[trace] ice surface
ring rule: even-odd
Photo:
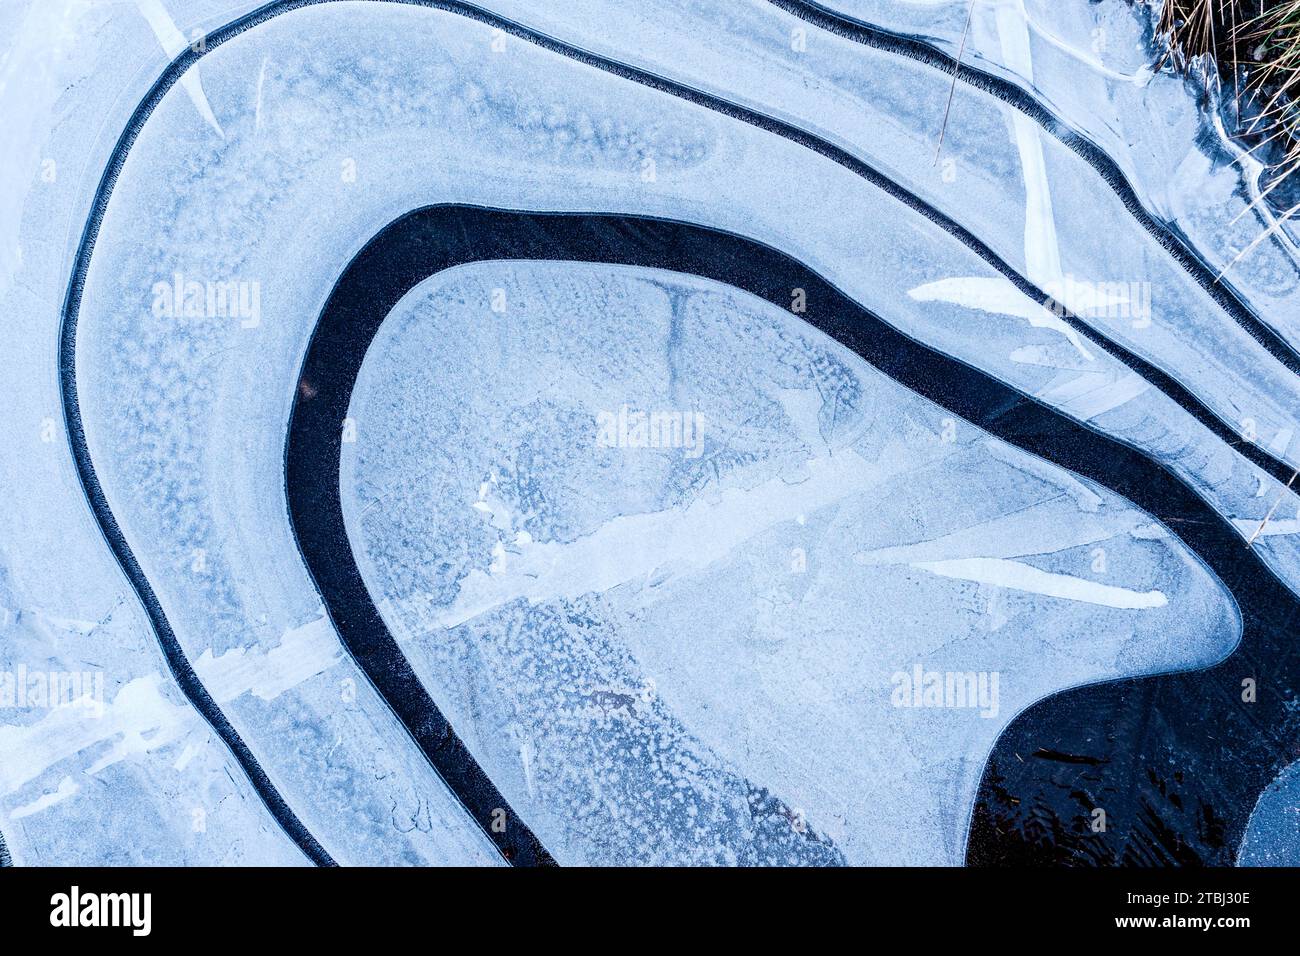
[[[428,280],[405,297],[371,345],[349,409],[358,440],[344,446],[342,484],[348,528],[371,592],[422,678],[507,798],[561,862],[786,863],[841,859],[852,863],[955,864],[963,859],[966,818],[986,753],[1000,729],[1028,703],[1068,685],[1127,674],[1207,665],[1236,643],[1235,607],[1215,579],[1166,531],[1113,495],[995,440],[909,392],[793,316],[727,287],[671,273],[603,266],[505,262],[461,267]],[[996,673],[983,710],[898,707],[898,675],[923,671]],[[606,447],[600,421],[624,408],[702,421],[702,446],[686,438],[678,448]],[[494,312],[494,291],[509,305]]]
[[[4,340],[5,415],[1,419],[0,490],[6,503],[0,510],[0,674],[13,681],[88,674],[94,706],[54,709],[40,705],[0,707],[0,829],[15,864],[298,864],[303,858],[273,821],[223,745],[187,703],[168,673],[155,637],[90,516],[64,438],[55,362],[59,316],[70,264],[99,174],[129,114],[168,59],[143,20],[108,5],[60,0],[0,3],[0,163],[0,335]],[[184,29],[241,12],[238,4],[194,0],[177,16]]]
[[[278,16],[204,55],[148,119],[118,180],[92,263],[78,341],[79,383],[90,448],[112,506],[200,676],[308,828],[343,862],[490,862],[490,849],[341,650],[293,546],[283,501],[283,436],[307,335],[334,280],[361,242],[396,215],[429,202],[647,213],[723,227],[788,251],[902,329],[1170,465],[1248,538],[1271,516],[1255,546],[1292,587],[1300,585],[1300,502],[1158,391],[1013,288],[958,240],[843,168],[789,141],[452,15],[413,7],[337,2]],[[808,391],[825,370],[775,366],[736,330],[749,327],[827,361],[892,415],[896,434],[942,434],[929,408],[798,327],[728,293],[682,280],[531,267],[524,304],[552,322],[574,315],[553,294],[565,282],[619,314],[665,315],[668,290],[732,317],[698,322],[733,353],[753,355],[753,424],[739,396],[715,395],[717,354],[683,379],[715,401],[741,455],[625,465],[602,486],[589,461],[550,493],[564,506],[555,516],[514,511],[492,494],[436,502],[476,548],[522,514],[547,534],[461,555],[466,587],[440,609],[449,642],[413,641],[430,690],[451,692],[492,775],[568,859],[630,859],[635,832],[663,834],[663,855],[715,860],[959,859],[969,798],[996,728],[1040,694],[1101,676],[1203,664],[1226,652],[1235,629],[1220,589],[1170,540],[1112,498],[957,425],[952,446],[903,441],[888,453],[848,427],[870,415],[863,398],[829,414]],[[0,185],[0,320],[6,328],[9,412],[0,464],[0,669],[104,673],[103,710],[0,711],[0,828],[17,862],[302,862],[221,745],[171,682],[148,623],[86,509],[63,433],[55,360],[60,304],[96,183],[118,134],[178,43],[255,6],[221,0],[114,5],[36,0],[0,6],[0,154],[14,175]],[[933,152],[950,80],[937,70],[817,30],[768,3],[491,3],[487,6],[563,39],[783,118],[861,156],[966,226],[1034,282],[1149,282],[1152,324],[1102,315],[1106,329],[1180,379],[1246,438],[1296,462],[1295,378],[1244,334],[1133,221],[1088,165],[1002,101],[959,84],[939,164]],[[1211,264],[1226,265],[1259,225],[1240,213],[1259,173],[1211,135],[1182,82],[1143,75],[1142,22],[1112,0],[1097,4],[1028,3],[1029,28],[1013,3],[980,4],[968,52],[978,64],[1017,81],[1113,155],[1150,209],[1175,225]],[[999,717],[965,724],[950,712],[882,709],[891,673],[928,654],[951,655],[953,669],[996,653],[1005,680]],[[1296,266],[1285,245],[1263,244],[1229,274],[1269,324],[1296,340]],[[575,555],[655,541],[672,574],[650,566],[640,586],[589,575],[510,576],[521,555]],[[910,817],[898,793],[849,787],[869,767],[907,776],[910,764],[886,759],[900,739],[855,739],[860,726],[895,726],[919,747],[916,767],[949,785]],[[956,50],[964,4],[842,1],[844,10]],[[177,279],[256,288],[256,314],[158,315],[156,288]],[[898,646],[848,641],[849,627],[893,626],[888,601],[920,594],[925,613],[903,624]],[[372,580],[411,574],[432,540],[392,541],[373,559]],[[526,393],[504,366],[465,392],[499,415]],[[623,746],[653,746],[690,794],[674,804]],[[584,410],[613,380],[579,368],[550,399]],[[627,834],[582,827],[644,792],[657,793]],[[446,413],[396,386],[368,400],[448,427]],[[1028,517],[952,512],[935,480],[999,510],[1021,501]],[[803,533],[824,553],[795,584],[779,570]],[[860,816],[874,799],[912,827],[890,843]],[[682,539],[689,487],[665,483],[670,473],[708,488],[691,520],[718,533]],[[606,730],[600,766],[566,733],[594,721]],[[989,549],[981,521],[1042,549]],[[862,506],[864,474],[890,494],[888,512]],[[482,468],[514,459],[473,429]],[[535,717],[539,739],[497,739],[498,730]],[[655,395],[667,358],[630,370]],[[925,643],[956,620],[967,635],[944,651]],[[387,359],[440,394],[412,353]],[[1008,635],[1055,642],[1027,663]],[[521,676],[504,640],[548,664]],[[1025,618],[1045,606],[1062,626],[1049,637]],[[547,635],[574,652],[564,667],[544,657]],[[737,513],[761,505],[753,535],[735,533]],[[445,461],[441,472],[400,482],[469,480]],[[713,815],[704,840],[682,806]],[[924,471],[930,454],[955,467],[940,480]],[[850,601],[853,589],[882,594],[878,608]],[[846,730],[826,743],[811,714]],[[428,437],[405,435],[392,467]],[[484,620],[510,620],[518,629],[484,635]],[[454,676],[430,671],[444,657],[461,662]],[[840,529],[858,529],[871,545],[850,545]],[[572,440],[567,418],[547,441]],[[416,521],[409,509],[371,520]],[[575,606],[593,623],[574,632]],[[816,613],[791,618],[795,599]]]
[[[173,50],[160,45],[157,3],[137,16],[109,16],[92,4],[34,4],[4,8],[21,28],[5,64],[6,162],[31,173],[34,183],[0,219],[10,269],[0,270],[0,290],[11,331],[10,454],[2,459],[10,504],[1,513],[6,522],[0,654],[7,675],[97,673],[104,678],[102,717],[87,709],[22,708],[0,712],[0,789],[8,816],[0,826],[16,863],[199,863],[298,864],[306,861],[273,821],[229,754],[174,687],[148,623],[92,522],[67,451],[54,368],[59,314],[72,255],[109,149]],[[278,758],[311,785],[298,801],[334,812],[333,826],[345,837],[331,847],[343,862],[491,862],[495,856],[358,673],[340,673],[336,643],[308,590],[303,613],[269,638],[260,655],[247,648],[200,649],[190,659],[220,704],[247,695],[249,708],[264,707],[263,733],[279,742]],[[259,4],[191,3],[176,29],[182,33],[223,23]],[[307,720],[304,706],[275,698],[307,679],[316,681],[320,708],[333,711],[332,722]],[[197,105],[184,83],[179,90],[193,111]],[[245,624],[267,632],[268,624],[250,616]],[[118,78],[78,84],[89,75]],[[76,84],[79,96],[59,95]],[[204,561],[192,553],[185,568]]]
[[[673,0],[631,6],[598,0],[534,7],[520,0],[491,0],[490,6],[555,36],[761,109],[819,133],[865,159],[966,226],[1029,279],[1133,351],[1190,386],[1233,429],[1266,437],[1296,432],[1296,378],[1223,313],[1130,214],[1095,169],[1015,108],[930,66],[821,31],[765,2],[714,7]],[[1277,248],[1266,245],[1258,250],[1268,284],[1253,300],[1269,322],[1294,343],[1300,343],[1300,296],[1294,260],[1277,261]],[[1023,15],[1013,1],[976,6],[985,14],[978,21],[1002,56],[1033,79],[1035,54]],[[1115,307],[1052,290],[1103,288],[1114,284],[1142,286],[1147,308]],[[1179,156],[1189,168],[1173,178],[1187,179],[1201,150],[1184,140]],[[1180,83],[1169,81],[1168,96],[1194,115],[1195,106]],[[1198,188],[1213,195],[1221,190],[1204,182],[1212,164],[1208,159],[1197,174]],[[1218,222],[1232,222],[1241,208],[1224,208],[1213,213]],[[1163,109],[1144,100],[1133,111],[1144,118]],[[1283,448],[1279,455],[1300,465],[1300,449]],[[949,117],[941,151],[936,149],[945,111]],[[1253,237],[1249,216],[1239,230]]]
[[[1300,258],[1293,221],[1276,231],[1277,240],[1263,243],[1238,262],[1238,255],[1279,222],[1259,200],[1265,171],[1259,160],[1231,138],[1233,109],[1219,110],[1217,105],[1240,95],[1235,87],[1215,91],[1208,110],[1203,107],[1201,91],[1168,70],[1152,75],[1151,35],[1155,6],[1118,0],[1068,4],[1055,0],[980,0],[973,7],[964,0],[818,0],[819,5],[857,20],[926,40],[954,57],[961,49],[964,62],[1018,83],[1070,125],[1101,147],[1119,166],[1147,207],[1159,218],[1175,225],[1197,252],[1274,321],[1294,335],[1294,278]],[[1009,14],[1024,20],[1031,38],[1030,57],[1007,50],[1000,27]],[[964,29],[968,11],[972,11],[969,33]]]
[[[1096,311],[1111,334],[1198,393],[1234,432],[1297,464],[1295,407],[1273,400],[1296,389],[1296,377],[1245,336],[1134,220],[1094,169],[1010,106],[931,67],[824,32],[766,2],[728,5],[725,11],[675,0],[629,5],[599,1],[539,5],[491,0],[492,8],[562,39],[782,117],[850,149],[963,223],[1048,292],[1082,312]],[[1205,119],[1181,80],[1141,72],[1151,52],[1129,7],[1117,2],[1033,5],[1026,28],[1013,2],[977,3],[971,54],[987,67],[1041,94],[1044,82],[1068,101],[1043,100],[1115,157],[1153,213],[1173,222],[1207,261],[1225,266],[1267,223],[1252,224],[1229,181],[1244,172],[1198,131]],[[876,303],[887,320],[1167,463],[1251,538],[1273,505],[1284,521],[1300,513],[1300,499],[1240,457],[1136,376],[995,275],[951,275],[905,289],[912,300],[959,306],[912,313],[861,281],[871,263],[822,253],[813,261],[847,290]],[[1270,242],[1236,265],[1230,275],[1273,326],[1291,336],[1300,304],[1300,269],[1285,247]],[[889,28],[938,39],[955,23],[950,52],[955,53],[969,3],[876,3],[848,13]],[[1300,585],[1294,534],[1263,543],[1266,560],[1295,587]],[[1129,80],[1080,69],[1078,55],[1097,39],[1100,57],[1117,57]],[[1025,345],[1021,323],[1059,331],[1043,345]],[[942,155],[935,150],[949,89],[954,99]],[[1202,317],[1211,336],[1198,344],[1192,326]],[[856,249],[861,239],[844,230],[840,249]],[[1071,36],[1067,51],[1043,37]],[[1124,288],[1117,301],[1102,298],[1116,283]],[[1150,152],[1177,166],[1150,165]],[[1177,196],[1177,213],[1166,206],[1167,195]],[[1169,121],[1150,123],[1152,111]],[[1254,391],[1259,373],[1269,380]]]
[[[1300,866],[1300,763],[1294,763],[1285,769],[1261,796],[1251,816],[1249,826],[1238,855],[1237,864],[1243,866]]]

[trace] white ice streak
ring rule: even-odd
[[[174,58],[190,45],[160,0],[137,0],[138,9],[148,22],[168,58]],[[204,120],[224,139],[225,134],[210,106],[203,89],[198,64],[193,64],[180,77],[182,87]]]
[[[1070,575],[1045,571],[1021,562],[995,558],[969,558],[916,563],[912,566],[938,575],[1053,597],[1121,609],[1146,609],[1164,607],[1168,602],[1164,592],[1155,589],[1141,592],[1117,586],[1107,585]]]
[[[487,573],[476,569],[465,576],[456,599],[436,620],[439,625],[450,629],[521,597],[534,605],[559,598],[572,599],[584,594],[604,592],[631,581],[645,580],[660,571],[662,581],[684,569],[705,567],[725,557],[742,543],[781,523],[792,522],[880,483],[886,477],[880,465],[867,462],[850,447],[833,451],[823,444],[824,452],[806,461],[806,479],[797,483],[778,476],[749,489],[733,487],[695,499],[688,507],[619,516],[573,542],[537,542],[517,535],[510,546],[500,542],[493,548],[493,566]],[[788,415],[805,441],[821,443],[815,432],[820,396],[813,390],[783,392],[781,398]],[[507,529],[513,524],[499,502],[481,500],[470,506],[486,515],[494,528]]]
[[[0,794],[11,794],[55,765],[84,751],[94,751],[84,771],[92,775],[134,754],[156,751],[177,743],[202,726],[196,711],[164,692],[165,680],[160,672],[133,679],[122,686],[98,717],[84,708],[68,707],[52,709],[39,720],[23,726],[0,726],[0,753],[7,755],[0,765]],[[323,616],[285,633],[280,644],[268,652],[236,650],[215,657],[207,650],[195,663],[196,672],[219,705],[249,692],[266,701],[328,669],[338,659],[338,646]]]
[[[1077,331],[1046,306],[1030,299],[1004,276],[990,277],[966,277],[948,278],[925,284],[909,290],[908,296],[918,302],[942,302],[992,314],[1006,315],[1023,319],[1033,327],[1053,330],[1066,338],[1083,359],[1091,361],[1093,357]]]
[[[340,659],[341,649],[326,617],[322,616],[284,633],[279,645],[264,652],[257,648],[237,648],[215,657],[209,648],[195,661],[194,667],[209,692],[220,704],[249,692],[263,700],[273,700],[281,694],[329,669]]]
[[[80,785],[73,781],[71,777],[64,776],[54,791],[45,793],[35,800],[15,809],[8,814],[10,820],[22,819],[49,808],[77,794],[80,790]]]
[[[1124,609],[1164,607],[1168,600],[1159,590],[1141,592],[1060,573],[1047,572],[1011,558],[1039,554],[1055,553],[1104,541],[1126,532],[1131,534],[1146,527],[1146,516],[1134,511],[1108,515],[1078,511],[1069,522],[1054,521],[1046,505],[1008,514],[930,541],[895,547],[876,549],[855,554],[855,562],[868,565],[903,564],[946,577],[961,579],[1059,598]]]

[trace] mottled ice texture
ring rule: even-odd
[[[1093,168],[1017,110],[935,68],[826,33],[766,2],[711,7],[679,0],[621,4],[593,0],[535,5],[519,0],[491,0],[491,7],[561,39],[711,92],[810,130],[869,162],[968,228],[1038,286],[1083,314],[1126,346],[1187,385],[1232,428],[1281,459],[1300,464],[1297,379],[1228,318],[1134,219]],[[1120,0],[1089,4],[989,0],[976,5],[966,53],[969,62],[1019,84],[1114,158],[1150,212],[1186,237],[1195,252],[1217,269],[1226,266],[1272,223],[1261,209],[1249,215],[1243,195],[1258,195],[1259,168],[1219,134],[1181,79],[1151,74],[1145,17]],[[832,275],[849,291],[868,296],[889,321],[1171,465],[1249,538],[1275,503],[1283,520],[1259,546],[1266,559],[1291,585],[1300,587],[1300,499],[1244,460],[1126,369],[1072,333],[1027,346],[1024,325],[1064,328],[997,277],[956,274],[906,289],[929,307],[916,314],[857,282],[871,267],[851,253],[835,261]],[[1300,343],[1300,270],[1294,247],[1284,236],[1256,247],[1226,275],[1263,318],[1293,343]],[[849,0],[838,7],[866,22],[926,38],[955,56],[970,4],[964,0]],[[1112,283],[1138,283],[1131,306],[1099,296]],[[936,150],[950,92],[952,97],[943,150]],[[846,233],[840,248],[857,246]]]
[[[1261,796],[1252,814],[1236,862],[1241,866],[1300,866],[1300,763],[1294,763],[1285,769]]]
[[[102,864],[297,864],[304,859],[272,819],[222,743],[190,707],[170,677],[147,620],[99,534],[82,494],[64,436],[55,366],[59,314],[73,254],[103,165],[130,112],[169,60],[146,21],[127,4],[108,5],[74,0],[13,0],[0,5],[0,169],[0,308],[5,408],[0,424],[0,675],[90,673],[103,679],[102,717],[89,708],[0,707],[0,828],[15,865]],[[194,0],[175,13],[182,29],[230,17],[253,5]]]
[[[366,237],[409,208],[433,202],[647,213],[731,229],[789,252],[914,336],[1166,461],[1248,536],[1277,500],[1274,522],[1255,546],[1289,583],[1300,582],[1300,502],[1105,354],[1072,338],[960,243],[842,168],[788,141],[448,14],[407,6],[338,1],[280,16],[205,54],[149,119],[117,184],[88,280],[78,358],[87,438],[111,505],[201,677],[308,829],[342,862],[490,861],[491,851],[344,654],[291,543],[282,492],[284,428],[307,335],[335,278]],[[66,0],[0,4],[0,158],[0,321],[4,327],[7,412],[0,455],[0,670],[103,670],[106,716],[93,723],[74,711],[0,711],[0,828],[17,863],[302,862],[221,744],[177,692],[146,620],[86,509],[64,438],[54,354],[67,273],[100,173],[127,118],[183,39],[254,7],[229,0],[150,0],[112,5]],[[1106,320],[1109,331],[1177,376],[1234,425],[1294,461],[1296,385],[1131,223],[1088,166],[997,100],[959,84],[939,165],[933,149],[950,82],[941,72],[818,31],[761,0],[722,4],[492,1],[487,6],[582,47],[627,60],[788,120],[860,155],[970,228],[1030,278],[1151,282],[1152,326]],[[848,832],[855,793],[805,793],[775,749],[802,741],[802,714],[774,729],[761,709],[703,711],[705,700],[822,700],[875,700],[835,685],[870,648],[843,650],[839,669],[791,689],[779,682],[808,671],[776,666],[774,690],[712,685],[745,635],[787,631],[775,600],[763,625],[726,615],[693,646],[618,644],[671,628],[616,629],[620,605],[577,667],[603,688],[644,672],[668,675],[657,695],[597,698],[612,728],[676,747],[663,765],[688,769],[692,806],[722,822],[698,854],[771,859],[868,859],[908,849],[934,860],[957,860],[972,786],[995,726],[1035,695],[1094,675],[1203,663],[1224,652],[1232,627],[1198,642],[1119,649],[1112,629],[1040,669],[1005,689],[1001,715],[955,749],[929,823],[881,850],[871,825]],[[1258,230],[1250,216],[1233,223],[1259,172],[1210,135],[1181,81],[1142,75],[1141,25],[1118,0],[1077,5],[1029,2],[1030,29],[1010,3],[980,5],[970,55],[1024,84],[1113,155],[1155,213],[1168,217],[1215,266],[1226,264]],[[1057,567],[1002,554],[913,553],[902,566],[824,542],[844,567],[826,582],[920,580],[937,595],[977,594],[963,625],[1018,618],[987,601],[1063,601],[1002,588],[1011,561],[1079,579],[1091,565]],[[1138,554],[1176,560],[1183,575],[1158,580],[1154,564],[1113,569],[1140,604],[1165,593],[1167,605],[1088,612],[1136,621],[1172,618],[1197,596],[1222,616],[1221,596],[1165,542],[1104,525]],[[197,281],[258,283],[260,321],[154,316],[153,285],[179,274]],[[1287,247],[1264,243],[1228,276],[1283,335],[1296,335],[1296,267]],[[842,0],[857,15],[928,36],[955,52],[963,4]],[[537,827],[571,857],[619,858],[630,837],[583,831],[548,801]],[[766,463],[775,475],[818,449],[769,388]],[[983,462],[946,480],[994,481],[977,503],[1032,498],[1036,485],[1011,465]],[[876,528],[881,548],[917,543],[955,530],[935,516]],[[489,713],[476,743],[516,769],[502,787],[519,794],[520,746],[491,739]],[[683,837],[687,811],[652,802],[640,824]],[[536,788],[586,771],[527,757]],[[572,520],[607,523],[623,501],[614,490]],[[824,762],[799,779],[821,779],[853,743],[845,737],[818,750]],[[540,706],[555,690],[540,673],[509,706]],[[651,781],[626,764],[613,777],[630,804]],[[737,603],[751,609],[764,593],[735,561]],[[1109,38],[1090,67],[1078,58],[1097,23]],[[1024,572],[1047,590],[1119,596]],[[769,531],[733,545],[751,563],[761,559]],[[804,810],[814,839],[794,839],[781,821]],[[982,447],[962,425],[951,456]],[[559,730],[535,744],[540,750],[567,746]],[[589,719],[571,706],[551,726]],[[700,669],[668,666],[688,650]]]
[[[1218,583],[1166,530],[1112,494],[999,442],[909,392],[793,316],[730,288],[670,273],[624,268],[507,262],[462,267],[427,281],[404,298],[372,344],[350,407],[358,442],[345,445],[342,481],[348,529],[370,589],[421,677],[505,795],[562,862],[958,864],[962,859],[966,819],[986,753],[1001,728],[1028,703],[1072,684],[1129,674],[1204,665],[1225,656],[1237,639],[1235,608]],[[998,695],[985,710],[896,708],[894,674],[924,671],[998,673]],[[604,447],[598,421],[623,408],[703,417],[703,443],[676,448]],[[504,314],[490,308],[495,289],[504,294]]]
[[[1132,218],[1093,168],[1030,120],[991,94],[959,82],[953,92],[951,76],[936,68],[820,31],[766,3],[718,7],[666,0],[627,6],[596,1],[545,5],[538,11],[523,0],[492,0],[491,6],[554,35],[747,104],[816,132],[860,155],[969,228],[1042,288],[1069,275],[1081,284],[1150,282],[1152,323],[1090,317],[1128,347],[1178,375],[1234,425],[1250,415],[1266,441],[1283,428],[1295,432],[1294,414],[1281,399],[1298,388],[1293,377],[1236,327]],[[1056,61],[1063,53],[1026,25],[1018,0],[978,4],[981,15],[972,27],[998,55],[1032,80],[1040,72],[1063,83],[1091,70],[1071,59],[1072,71]],[[1171,112],[1191,123],[1175,146],[1186,171],[1166,172],[1161,182],[1187,180],[1202,159],[1196,180],[1204,202],[1220,193],[1204,180],[1223,147],[1212,143],[1209,157],[1193,139],[1200,114],[1181,82],[1168,76],[1152,83],[1129,83],[1143,98],[1129,104],[1133,123],[1166,129],[1149,118]],[[1266,244],[1242,264],[1261,284],[1253,301],[1280,330],[1300,342],[1296,265],[1280,245]],[[1239,379],[1247,367],[1260,376],[1258,396],[1230,398],[1223,384]],[[1225,229],[1242,207],[1222,196],[1212,215]],[[1130,24],[1122,58],[1141,63],[1136,22]],[[1265,226],[1249,215],[1235,225],[1244,244]],[[935,150],[951,90],[953,95],[943,150]],[[1093,136],[1094,117],[1083,115],[1078,128]],[[1099,5],[1113,15],[1127,9],[1117,1]],[[1109,42],[1121,47],[1119,21]],[[949,5],[963,14],[969,3],[955,1]],[[1093,137],[1109,146],[1114,135]]]
[[[1290,335],[1296,332],[1294,308],[1286,305],[1298,254],[1294,219],[1275,233],[1279,241],[1264,243],[1234,265],[1239,253],[1277,222],[1264,206],[1246,214],[1247,203],[1258,198],[1266,182],[1261,162],[1232,140],[1235,87],[1213,92],[1209,109],[1202,109],[1201,88],[1168,70],[1152,75],[1151,32],[1159,4],[1136,4],[1121,0],[1076,3],[1053,0],[980,0],[974,8],[963,51],[963,61],[1015,82],[1068,123],[1098,144],[1120,167],[1141,198],[1158,217],[1176,225],[1197,252],[1217,270],[1231,265],[1226,278]],[[921,38],[954,57],[959,51],[970,5],[964,0],[821,0],[821,6],[862,21]],[[1033,50],[1029,59],[1003,45],[998,19],[1009,14],[1026,22]]]
[[[13,23],[15,43],[0,66],[5,119],[4,166],[32,182],[27,194],[5,191],[0,214],[0,299],[6,332],[7,455],[0,458],[6,497],[0,541],[0,669],[7,673],[93,672],[104,676],[104,716],[82,709],[0,709],[0,829],[16,864],[227,863],[295,865],[306,861],[263,807],[235,761],[175,688],[148,623],[90,517],[67,450],[55,373],[57,330],[69,264],[109,149],[175,49],[159,40],[158,4],[114,6],[43,2],[5,5],[0,16]],[[294,612],[227,620],[226,627],[264,633],[260,647],[191,645],[189,657],[220,705],[258,715],[261,763],[277,783],[287,775],[300,784],[290,805],[330,816],[318,836],[343,863],[473,863],[497,858],[356,671],[337,662],[341,650],[307,585]],[[221,25],[260,3],[189,3],[173,23],[180,33]],[[196,119],[205,121],[190,83],[175,91]],[[215,635],[217,607],[196,608],[198,626]],[[266,438],[282,444],[284,423],[279,421]],[[275,565],[249,575],[253,585]],[[236,507],[209,499],[218,511]]]

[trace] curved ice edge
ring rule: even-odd
[[[1164,465],[1120,441],[1076,421],[959,360],[939,352],[892,327],[790,256],[754,240],[706,227],[652,217],[490,209],[476,206],[440,205],[415,210],[389,224],[355,256],[333,291],[313,335],[300,375],[312,384],[312,398],[298,397],[291,425],[286,467],[291,516],[303,555],[340,630],[361,628],[361,641],[384,643],[386,653],[400,653],[360,575],[343,520],[339,478],[341,429],[367,348],[392,308],[410,288],[439,272],[467,262],[502,259],[617,263],[685,273],[728,284],[784,309],[792,286],[806,289],[808,310],[802,317],[902,385],[1003,440],[1111,490],[1163,522],[1171,537],[1191,548],[1212,579],[1236,581],[1245,565],[1252,592],[1265,591],[1273,608],[1296,610],[1300,603],[1242,543],[1234,528]],[[1244,627],[1220,659],[1190,669],[1107,681],[1082,686],[1149,685],[1184,674],[1212,675],[1217,665],[1240,650],[1247,635]],[[1237,591],[1226,584],[1238,622],[1243,619]],[[358,614],[354,601],[371,603]]]
[[[1300,761],[1289,764],[1263,792],[1251,813],[1246,832],[1237,855],[1236,865],[1253,867],[1300,865],[1300,799]],[[1289,832],[1286,827],[1288,813],[1296,819],[1290,823]],[[1279,849],[1284,852],[1280,859],[1275,851]]]
[[[183,693],[224,740],[277,821],[310,859],[325,866],[334,862],[288,807],[252,754],[203,687],[181,649],[152,590],[106,502],[87,449],[78,403],[75,375],[76,322],[89,261],[112,188],[139,131],[165,95],[191,65],[212,49],[277,15],[335,0],[275,0],[209,34],[202,49],[185,48],[155,83],[120,136],[102,176],[78,249],[64,307],[60,338],[60,381],[69,442],[87,501],[106,540],[149,615],[170,668]],[[383,0],[447,11],[497,28],[549,50],[780,135],[838,163],[925,216],[971,248],[1031,298],[1047,302],[1048,296],[1034,287],[967,230],[849,153],[799,128],[641,70],[598,57],[458,0]],[[1065,318],[1135,368],[1146,364],[1071,315]],[[1290,474],[1290,468],[1251,445],[1239,451],[1273,474]],[[1217,435],[1231,434],[1231,430],[1184,389],[1178,386],[1193,403],[1188,411],[1199,418],[1207,414]]]
[[[1127,211],[1222,309],[1276,359],[1294,373],[1300,374],[1300,350],[1263,318],[1246,301],[1229,280],[1212,269],[1187,236],[1158,219],[1148,209],[1117,163],[1091,138],[1052,111],[1028,91],[1009,79],[957,60],[931,42],[869,23],[811,0],[767,0],[782,11],[853,42],[915,60],[939,70],[976,89],[996,97],[1029,118],[1091,166],[1118,197]]]

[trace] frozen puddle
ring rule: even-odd
[[[402,299],[372,343],[353,394],[340,474],[348,533],[370,592],[428,690],[495,784],[560,862],[959,864],[982,764],[1000,730],[1025,706],[1064,687],[1120,676],[1204,666],[1226,655],[1239,636],[1232,598],[1175,538],[1119,497],[993,438],[915,395],[791,314],[726,286],[675,273],[608,265],[500,262],[463,266],[428,279]]]
[[[1178,77],[1150,74],[1142,21],[1125,2],[981,1],[972,18],[966,62],[1005,80],[997,91],[814,20],[797,0],[526,3],[488,0],[480,15],[395,3],[269,4],[249,29],[217,29],[189,68],[165,68],[196,28],[217,28],[256,4],[230,0],[99,5],[29,0],[1,13],[0,98],[12,112],[11,179],[0,186],[0,316],[10,324],[12,406],[0,475],[0,655],[0,718],[0,862],[530,863],[506,852],[482,810],[509,805],[561,862],[962,862],[973,803],[969,863],[1006,858],[1047,818],[1074,834],[1085,814],[1062,779],[1104,791],[1111,835],[1052,844],[1055,861],[1152,860],[1172,832],[1185,859],[1223,863],[1270,818],[1262,791],[1294,756],[1294,619],[1300,583],[1300,495],[1284,488],[1296,462],[1299,280],[1289,239],[1262,244],[1212,287],[1167,249],[1166,226],[1216,273],[1255,235],[1259,166],[1235,155]],[[815,294],[804,317],[956,414],[918,398],[782,308],[801,304],[769,263],[744,281],[720,266],[752,260],[689,240],[696,262],[623,260],[733,279],[774,304],[695,278],[623,267],[494,262],[442,274],[411,292],[376,339],[342,431],[345,518],[372,597],[449,725],[413,725],[410,711],[347,633],[368,595],[317,587],[316,558],[352,559],[336,507],[328,548],[303,546],[293,502],[339,488],[335,445],[306,481],[286,481],[286,423],[315,396],[318,410],[342,377],[301,375],[322,310],[366,237],[428,205],[631,217],[715,230],[780,251],[871,312],[876,326],[829,323]],[[956,53],[966,0],[836,0],[834,9]],[[18,680],[89,676],[93,708],[50,708]],[[488,787],[465,788],[437,762],[460,734]],[[1240,651],[1207,672],[1056,693],[1083,682],[1207,666],[1241,638]],[[1119,191],[1070,130],[1088,138],[1133,186]],[[316,433],[337,443],[347,388]],[[482,258],[606,260],[546,250]],[[1073,325],[1042,304],[1044,294],[1083,314]],[[1221,737],[1258,747],[1247,760],[1212,743]],[[1250,708],[1236,705],[1244,678],[1260,686]],[[378,323],[409,283],[371,311]]]

